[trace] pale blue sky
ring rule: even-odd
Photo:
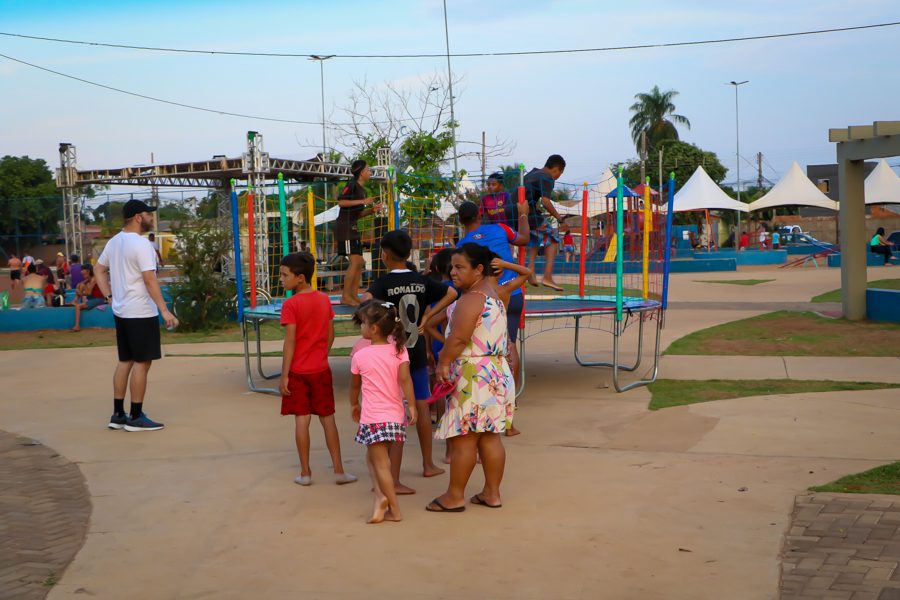
[[[834,162],[834,146],[827,142],[827,128],[898,118],[900,27],[796,38],[650,50],[568,55],[453,59],[454,73],[464,79],[457,106],[461,140],[478,140],[483,130],[516,142],[514,160],[537,166],[550,153],[562,153],[569,163],[565,181],[595,180],[609,163],[635,156],[627,125],[634,94],[657,86],[680,91],[675,105],[694,125],[681,138],[717,153],[725,166],[734,169],[734,94],[727,81],[750,79],[741,89],[741,154],[752,161],[758,151],[766,156],[765,177],[776,181],[796,159],[801,165]],[[254,51],[314,53],[441,53],[444,48],[442,6],[437,0],[374,3],[339,0],[331,2],[53,2],[0,0],[0,30],[33,35],[128,44]],[[201,160],[216,154],[239,155],[247,129],[261,131],[271,155],[300,158],[314,155],[321,127],[264,122],[196,112],[109,92],[0,59],[0,154],[40,156],[56,167],[58,141],[76,143],[81,167],[111,167],[148,162],[151,151],[159,162]],[[645,0],[617,3],[572,0],[476,2],[472,0],[448,0],[452,51],[457,52],[526,50],[627,45],[755,35],[900,21],[900,6],[895,0],[813,1],[758,0],[750,3]],[[77,46],[0,37],[1,53],[82,78],[170,100],[236,112],[311,121],[321,120],[318,64],[304,59],[199,56]],[[444,59],[336,59],[326,63],[326,112],[343,121],[333,106],[344,104],[354,80],[408,82],[446,68]],[[743,180],[756,179],[746,162],[740,167]],[[476,170],[474,161],[461,165]]]

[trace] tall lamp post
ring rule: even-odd
[[[736,153],[737,175],[737,202],[741,201],[740,157],[739,132],[739,115],[738,92],[739,86],[749,83],[749,79],[744,81],[732,81],[728,83],[734,87],[735,93],[735,114],[736,136]],[[735,231],[734,243],[736,252],[740,250],[739,242],[741,223],[741,211],[737,211],[737,227]]]
[[[326,129],[325,107],[324,86],[324,61],[332,58],[336,55],[310,55],[309,60],[318,61],[320,65],[320,82],[321,100],[322,122],[322,136],[323,162],[327,160]]]
[[[457,127],[455,118],[451,63],[450,58],[449,31],[447,13],[447,1],[443,0],[443,6],[445,33],[445,41],[448,77],[448,88],[450,99],[450,104],[451,120],[454,126],[451,131],[452,135],[453,147],[454,179],[459,172],[458,165],[458,158],[456,132]]]

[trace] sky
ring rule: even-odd
[[[469,142],[500,137],[516,144],[512,156],[491,160],[487,169],[516,162],[539,167],[550,153],[561,153],[568,161],[564,182],[594,182],[610,163],[636,158],[628,124],[634,94],[652,89],[677,90],[676,111],[690,119],[691,129],[680,128],[682,139],[716,153],[729,171],[725,181],[735,181],[735,94],[728,81],[750,80],[740,88],[741,180],[756,181],[756,152],[764,154],[763,176],[775,183],[796,160],[801,166],[835,162],[835,147],[828,142],[828,128],[898,119],[900,26],[802,37],[671,48],[532,56],[452,58],[457,116],[461,151],[474,149]],[[205,160],[218,153],[236,157],[245,150],[246,131],[260,131],[272,157],[311,158],[321,145],[321,96],[318,63],[309,59],[179,54],[54,43],[0,36],[0,54],[101,84],[177,102],[231,112],[311,122],[307,124],[278,123],[189,110],[94,87],[0,58],[0,155],[28,155],[58,167],[58,142],[71,142],[77,146],[79,168],[108,168],[150,163],[151,152],[157,163]],[[334,54],[444,53],[443,3],[435,0],[371,2],[353,0],[245,2],[136,1],[46,2],[35,0],[0,0],[0,32],[120,44],[218,50]],[[645,0],[616,3],[587,0],[505,1],[447,0],[451,52],[488,52],[603,47],[761,35],[900,21],[900,5],[895,0],[813,1],[761,0],[751,3]],[[331,59],[324,64],[326,119],[340,122],[355,81],[417,89],[424,78],[447,74],[446,58],[410,59]],[[481,171],[474,158],[459,165],[471,171]]]

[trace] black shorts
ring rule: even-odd
[[[10,271],[10,279],[13,280],[20,280],[21,278],[21,270],[17,269]]]
[[[362,247],[361,240],[357,239],[345,239],[337,238],[337,254],[343,256],[357,255],[362,257]]]
[[[517,335],[519,330],[521,318],[524,307],[524,303],[523,294],[519,293],[511,296],[509,301],[509,305],[507,309],[507,319],[508,337],[509,343],[514,344],[517,340]]]
[[[116,335],[119,361],[146,362],[161,359],[160,325],[158,316],[143,318],[122,318],[115,315]]]

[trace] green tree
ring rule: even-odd
[[[659,160],[658,150],[662,149],[663,153],[662,165],[664,186],[670,172],[675,172],[676,191],[680,189],[693,174],[698,166],[702,166],[713,181],[719,183],[724,179],[728,169],[723,166],[714,152],[706,151],[690,143],[674,140],[660,142],[657,152],[650,154],[646,163],[646,173],[651,177],[651,184],[654,188],[658,187]],[[640,160],[630,160],[623,163],[617,163],[610,166],[611,170],[615,173],[620,165],[624,167],[623,176],[626,185],[633,186],[640,183]]]
[[[213,222],[196,219],[191,219],[182,223],[175,231],[178,238],[177,263],[182,277],[170,285],[174,311],[180,322],[180,328],[187,331],[208,330],[223,327],[233,311],[232,300],[236,293],[235,284],[224,277],[221,266],[232,245],[231,235],[228,229],[219,227]]]
[[[56,188],[51,170],[43,159],[32,159],[27,156],[18,157],[6,155],[0,158],[0,231],[4,234],[28,234],[40,232],[58,232],[58,222],[62,217],[62,204],[60,191]]]
[[[672,90],[661,92],[657,85],[648,93],[640,93],[635,95],[636,102],[629,109],[634,113],[629,122],[632,138],[639,152],[642,131],[646,133],[648,150],[656,149],[658,144],[665,140],[679,140],[679,135],[675,124],[683,125],[690,129],[690,123],[687,117],[675,113],[676,108],[672,100],[679,92]]]

